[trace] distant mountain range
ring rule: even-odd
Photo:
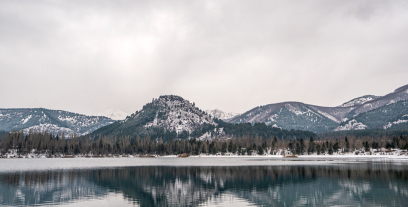
[[[29,108],[27,109],[0,109],[0,131],[24,130],[26,133],[30,130],[35,130],[38,132],[47,131],[55,135],[64,133],[66,136],[70,136],[74,134],[81,135],[87,134],[105,125],[112,124],[115,120],[102,116],[89,116],[65,111],[59,110],[52,110],[40,108]]]
[[[354,130],[380,128],[382,129],[399,128],[404,128],[408,129],[407,123],[408,117],[407,105],[408,93],[408,84],[384,96],[378,96],[368,95],[353,99],[337,107],[326,107],[307,104],[299,102],[285,102],[256,107],[242,114],[229,119],[228,122],[233,123],[256,123],[261,122],[286,129],[290,129],[307,130],[318,133],[332,131]]]
[[[312,105],[299,102],[289,102],[275,103],[256,107],[242,114],[224,112],[218,109],[203,111],[187,100],[175,95],[164,95],[145,105],[141,110],[129,115],[118,110],[109,110],[99,114],[104,116],[89,116],[58,110],[52,110],[40,108],[32,109],[0,109],[0,131],[24,130],[26,132],[33,130],[42,131],[47,130],[54,134],[61,133],[68,135],[75,133],[81,135],[89,134],[94,137],[99,135],[130,136],[134,137],[138,135],[142,137],[149,136],[171,139],[177,137],[182,138],[191,136],[196,137],[206,134],[222,134],[223,130],[217,128],[217,118],[227,123],[261,123],[281,129],[310,131],[316,133],[335,131],[370,129],[382,129],[387,130],[394,129],[403,130],[408,129],[408,84],[384,96],[367,95],[353,99],[337,107],[328,107]]]
[[[120,110],[116,109],[108,109],[104,111],[96,114],[98,115],[96,116],[104,116],[109,118],[113,120],[124,120],[129,114],[126,113]]]
[[[218,109],[213,109],[215,110],[206,110],[205,112],[213,118],[221,119],[225,121],[227,121],[232,118],[236,116],[240,115],[240,113],[229,112],[225,112]]]

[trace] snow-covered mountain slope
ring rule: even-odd
[[[401,123],[406,123],[402,116],[408,113],[404,111],[403,101],[408,100],[408,85],[399,88],[393,92],[384,96],[377,96],[369,95],[356,98],[337,107],[325,107],[306,104],[298,102],[285,102],[256,107],[238,116],[234,117],[226,121],[233,123],[243,123],[247,122],[252,123],[263,122],[269,125],[274,125],[288,130],[292,129],[307,130],[317,133],[334,130],[350,130],[376,128],[389,128],[394,125],[403,126]],[[381,108],[380,112],[375,110]],[[369,118],[362,118],[368,116],[369,114]],[[390,113],[392,110],[392,116]]]
[[[363,104],[369,101],[371,101],[375,99],[379,98],[382,96],[367,95],[360,97],[359,97],[351,100],[345,103],[344,103],[338,107],[345,107],[358,106]]]
[[[126,113],[120,110],[116,109],[108,109],[104,111],[97,114],[97,116],[104,116],[109,118],[113,120],[124,120],[129,114]]]
[[[406,100],[408,99],[408,84],[397,89],[393,92],[381,97],[379,97],[370,101],[368,101],[363,104],[358,106],[352,111],[348,114],[346,118],[350,120],[355,116],[359,114],[373,110],[383,106],[399,102],[399,101]]]
[[[400,128],[403,126],[408,128],[408,100],[404,100],[394,103],[390,104],[362,113],[358,114],[357,116],[353,116],[351,120],[341,123],[339,127],[336,128],[336,131],[348,130],[369,129],[376,129],[374,128],[383,129],[387,129]]]
[[[87,134],[103,126],[113,123],[114,121],[106,117],[98,116],[88,116],[60,110],[52,110],[40,108],[26,109],[0,109],[0,130],[5,131],[11,131],[14,129],[19,130],[24,129],[27,133],[30,129],[40,131],[47,131],[54,134],[65,133],[66,136],[70,136],[74,133],[81,135]]]
[[[200,129],[205,125],[217,125],[210,116],[193,104],[179,96],[171,95],[163,95],[142,107],[143,109],[134,113],[126,118],[125,120],[103,127],[90,135],[92,136],[103,135],[130,136],[134,137],[138,135],[143,136],[148,135],[152,137],[167,139],[178,138],[186,138],[191,135],[194,136],[198,136],[204,133]]]
[[[190,132],[194,131],[197,127],[203,125],[204,123],[216,125],[216,123],[207,115],[188,101],[178,96],[170,95],[165,96],[161,96],[153,101],[152,104],[157,107],[156,115],[152,121],[145,124],[144,127],[156,126],[163,127],[168,130],[180,132],[184,130]],[[139,114],[134,115],[135,117],[139,116],[140,112]]]
[[[230,123],[243,123],[247,122],[251,123],[264,122],[264,123],[285,129],[305,130],[315,132],[320,132],[329,131],[335,128],[338,124],[343,116],[353,109],[345,108],[339,108],[333,109],[326,107],[315,106],[297,102],[282,102],[284,103],[271,104],[257,107],[238,116],[234,117],[229,120]]]
[[[240,113],[229,112],[225,112],[218,109],[213,109],[215,110],[206,110],[205,112],[213,118],[221,119],[225,121],[227,121],[232,118],[238,115],[240,115]]]

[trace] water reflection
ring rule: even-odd
[[[29,172],[0,173],[0,205],[41,205],[60,204],[107,197],[113,193],[122,195],[127,203],[143,206],[204,206],[215,201],[220,202],[226,199],[236,198],[241,201],[247,201],[247,205],[268,206],[301,206],[316,205],[320,206],[335,205],[370,206],[400,206],[405,205],[408,198],[408,167],[404,165],[396,165],[392,163],[356,163],[319,166],[248,166],[226,167],[154,167],[156,166],[84,170]]]

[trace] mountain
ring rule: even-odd
[[[206,110],[205,112],[213,118],[222,119],[222,120],[227,121],[232,118],[238,115],[240,115],[240,113],[228,112],[224,112],[218,109],[213,109],[215,110]]]
[[[353,99],[337,107],[325,107],[312,105],[299,102],[287,102],[271,104],[263,106],[256,107],[240,115],[226,121],[230,123],[263,123],[285,129],[308,130],[317,133],[331,131],[354,130],[378,128],[388,129],[389,128],[404,127],[408,129],[408,126],[400,125],[408,122],[408,112],[406,112],[406,100],[408,100],[408,84],[384,96],[378,96],[368,95]]]
[[[338,107],[345,107],[358,106],[363,104],[367,102],[375,99],[380,97],[382,96],[366,95],[365,96],[359,97],[351,100],[345,103],[344,103]]]
[[[405,119],[408,115],[406,104],[408,99],[408,84],[397,89],[393,92],[366,102],[358,106],[349,113],[345,117],[342,122],[334,131],[354,130],[365,129],[382,128],[384,129],[395,128],[400,124],[406,123]],[[404,125],[399,125],[404,127],[408,128]]]
[[[109,118],[113,120],[124,120],[128,115],[128,114],[120,110],[116,109],[108,109],[104,111],[97,114],[97,116],[104,116]]]
[[[346,118],[349,120],[349,119],[358,115],[359,114],[373,110],[383,106],[391,104],[408,99],[408,84],[397,89],[393,92],[388,94],[366,102],[365,103],[358,106],[349,113]],[[347,120],[342,120],[345,121]]]
[[[142,110],[136,112],[129,116],[124,121],[119,121],[101,128],[92,133],[91,136],[95,137],[101,135],[126,136],[134,137],[139,136],[144,137],[148,135],[153,138],[157,138],[161,137],[165,140],[169,140],[177,137],[180,138],[186,138],[190,136],[196,137],[201,136],[204,132],[203,128],[217,125],[212,118],[203,111],[195,106],[196,105],[178,96],[172,95],[164,95],[143,106]]]
[[[230,123],[244,123],[248,122],[253,124],[255,123],[262,122],[276,127],[280,127],[284,129],[306,130],[319,133],[332,130],[337,127],[341,120],[348,112],[353,110],[348,107],[336,107],[332,108],[328,107],[323,107],[306,104],[299,102],[284,102],[282,103],[271,104],[263,106],[259,106],[229,120],[227,121]]]
[[[354,130],[363,129],[373,129],[377,128],[386,129],[400,129],[401,127],[408,128],[408,100],[398,101],[398,102],[382,106],[372,110],[350,117],[348,121],[342,122],[334,131]]]
[[[47,131],[55,135],[59,133],[63,133],[68,136],[69,136],[75,133],[79,135],[85,135],[103,126],[113,123],[114,120],[101,116],[88,116],[80,114],[59,110],[52,110],[41,108],[27,108],[23,109],[0,109],[0,131],[12,131],[13,129],[20,130],[27,132],[30,130]]]

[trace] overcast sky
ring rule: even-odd
[[[31,1],[1,0],[0,5],[0,108],[27,108],[40,107],[64,110],[91,115],[109,109],[118,109],[130,114],[141,109],[144,104],[161,95],[170,94],[182,96],[203,109],[219,109],[230,112],[244,112],[256,106],[287,101],[297,101],[324,106],[336,106],[356,97],[369,94],[384,95],[408,83],[408,1],[302,1],[220,1],[100,1],[55,1]]]

